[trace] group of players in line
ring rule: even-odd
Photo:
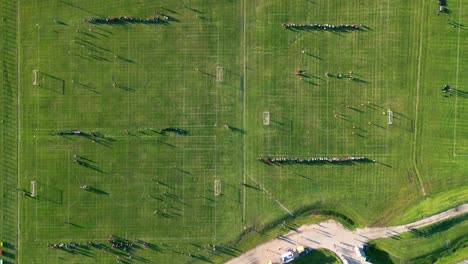
[[[99,18],[91,17],[87,19],[84,19],[84,22],[100,24],[101,23],[149,23],[149,24],[153,23],[157,23],[166,22],[170,20],[170,17],[166,15],[162,15],[162,19],[158,16],[150,18],[139,18],[123,16],[118,17],[106,18]]]
[[[332,158],[324,157],[302,158],[287,158],[283,157],[279,158],[264,157],[263,155],[259,158],[257,158],[258,161],[263,162],[269,164],[275,164],[298,163],[345,163],[347,162],[366,161],[370,160],[365,157],[348,157],[338,158],[334,157]]]
[[[313,29],[318,30],[347,30],[358,30],[363,25],[353,24],[341,24],[337,25],[327,24],[306,24],[286,23],[281,24],[284,28],[299,29],[309,30]]]

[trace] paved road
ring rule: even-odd
[[[406,225],[376,228],[365,228],[357,229],[352,231],[347,229],[337,222],[333,220],[324,221],[318,224],[305,225],[279,238],[272,240],[260,245],[236,258],[227,262],[227,264],[263,264],[270,260],[274,263],[280,263],[279,257],[289,249],[293,249],[300,245],[312,248],[325,248],[332,251],[346,263],[352,264],[367,263],[364,259],[355,253],[355,247],[362,247],[363,243],[373,239],[389,237],[405,232],[412,228],[418,228],[438,222],[468,212],[468,203],[443,212]]]

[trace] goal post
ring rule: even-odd
[[[216,81],[219,82],[223,82],[223,75],[224,69],[223,67],[218,65],[216,68]]]
[[[33,85],[35,86],[39,86],[39,74],[38,70],[33,70]]]
[[[388,125],[392,125],[393,123],[393,110],[392,112],[389,108],[387,112],[388,120]]]
[[[219,196],[221,193],[221,180],[217,179],[215,180],[214,181],[214,194],[215,196]]]
[[[31,181],[31,197],[36,197],[37,195],[37,182],[35,181]]]
[[[270,125],[270,113],[268,112],[263,112],[263,125]]]

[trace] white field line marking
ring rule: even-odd
[[[162,241],[175,241],[179,240],[196,241],[211,241],[212,237],[203,237],[195,236],[193,237],[184,237],[178,238],[168,237],[166,238],[162,237],[158,237],[156,241],[154,237],[139,237],[137,238],[144,241],[151,242],[157,244]],[[66,238],[60,237],[58,238],[43,239],[39,239],[36,241],[43,242],[50,242],[51,240],[70,241],[107,241],[106,239],[102,239],[102,237],[96,238],[81,238],[83,239],[77,238]],[[95,231],[103,231],[112,232],[116,230],[114,229],[108,228],[110,229],[92,229]],[[54,229],[54,226],[49,228]]]
[[[36,68],[40,71],[40,28],[38,24],[36,25],[37,31],[37,64]],[[35,169],[36,173],[35,174],[36,182],[38,179],[38,172],[40,171],[38,168],[38,142],[37,142],[39,137],[38,135],[34,135],[35,139]],[[39,127],[40,125],[39,111],[40,107],[40,89],[37,89],[36,96],[37,94],[36,109],[36,126]],[[38,221],[39,223],[38,214],[38,204],[36,201],[35,212],[36,216],[35,227],[35,241],[37,241],[38,237]],[[45,208],[48,208],[49,202],[47,199],[46,203]],[[40,73],[38,75],[40,82]]]
[[[329,91],[328,86],[327,84],[326,95],[326,114],[330,113],[329,112]],[[329,133],[326,133],[326,149],[327,155],[328,157],[329,149]],[[329,10],[329,1],[327,1],[327,21],[329,21]],[[330,128],[329,126],[329,122],[327,122],[327,130],[328,132]],[[329,66],[329,61],[327,64],[327,70]]]
[[[202,113],[204,112],[190,112],[186,114],[189,115],[215,115],[218,113],[214,112],[212,113],[210,112]]]
[[[185,180],[184,182],[185,176],[182,176],[182,198],[184,203],[182,205],[182,221],[184,227],[185,225],[185,187]],[[186,154],[186,150],[184,148],[182,159],[182,170],[185,171],[186,171],[185,164],[186,164],[185,159]]]
[[[389,79],[387,79],[386,82],[386,104],[388,108],[390,103],[389,100]],[[386,25],[390,25],[390,2],[391,1],[387,0],[387,14],[386,12],[387,18]],[[388,124],[386,128],[385,146],[387,146],[389,142],[389,128]],[[394,47],[396,47],[396,41],[394,41]],[[393,54],[393,52],[387,52],[387,54]],[[388,147],[386,150],[387,154],[389,151]],[[388,28],[387,30],[387,34],[389,34]],[[389,48],[390,50],[390,47]]]
[[[38,147],[37,142],[38,138],[36,136],[35,139],[35,174],[36,182],[38,179],[38,157]],[[36,218],[35,225],[36,228],[35,233],[35,241],[37,240],[38,226],[38,204],[36,201],[35,206],[35,214]],[[46,208],[48,208],[48,201],[47,199]]]
[[[215,145],[214,143],[215,148],[214,153],[214,173],[215,171],[214,179],[218,178],[217,177],[217,157],[216,152],[217,142],[217,138],[215,135]],[[216,240],[216,234],[217,230],[216,225],[217,207],[217,199],[214,199],[214,225],[214,240]]]
[[[286,211],[289,215],[294,216],[294,214],[289,210],[277,199],[268,191],[266,190],[262,184],[258,183],[255,179],[250,176],[248,176],[251,180],[259,186],[265,193],[279,205],[282,209]]]
[[[458,93],[455,93],[455,101],[454,122],[454,129],[453,150],[453,156],[461,156],[456,154],[456,146],[457,126],[457,113],[458,97]],[[458,30],[457,53],[456,68],[456,72],[455,89],[458,89],[459,73],[459,67],[460,47],[460,36],[461,28],[459,25]],[[461,23],[462,5],[461,6],[462,0],[459,0],[459,15],[458,24],[460,24]]]
[[[215,116],[215,122],[214,126],[216,126],[218,122],[218,107],[219,101],[218,103],[219,97],[219,89],[216,89],[215,100]],[[220,46],[219,31],[220,26],[219,25],[219,21],[217,24],[217,33],[218,31],[217,40],[217,45],[216,60],[216,64],[219,65],[219,58]]]
[[[219,34],[204,34],[200,35],[186,35],[185,37],[189,38],[192,37],[217,37],[219,38]],[[219,22],[217,22],[216,23],[219,27]],[[218,29],[219,31],[219,28]]]
[[[185,109],[186,91],[186,74],[183,74],[183,83],[182,81],[183,87],[183,102],[182,115],[185,115]],[[187,52],[187,41],[184,46],[184,60],[183,65],[186,66]]]
[[[243,15],[243,34],[241,40],[242,49],[243,57],[243,77],[242,82],[243,91],[240,91],[244,94],[242,96],[243,104],[243,127],[245,130],[246,110],[246,102],[245,98],[246,90],[246,77],[247,79],[246,72],[247,74],[246,67],[246,29],[247,16],[246,18],[247,9],[246,5],[247,1],[243,0],[242,2],[243,6],[242,17]],[[243,193],[242,191],[243,196],[242,217],[242,224],[244,224],[246,216],[246,188],[243,184]],[[245,184],[246,180],[245,166],[246,164],[245,157],[246,151],[244,139],[242,139],[243,145],[243,168],[242,166],[243,181]]]
[[[203,197],[206,197],[206,179],[207,169],[204,170],[203,179]],[[206,199],[203,199],[203,205],[206,206]]]
[[[125,216],[125,237],[128,237],[128,175],[126,175],[125,178],[125,212],[124,210]],[[124,173],[128,174],[129,172],[129,164],[128,166],[129,160],[129,141],[127,138],[126,143],[126,172]],[[128,127],[130,124],[130,93],[127,93],[127,114],[128,118],[127,125]],[[130,58],[130,36],[129,31],[130,33],[130,27],[128,27],[127,30],[127,58]],[[127,87],[130,87],[130,64],[127,64]]]
[[[70,206],[71,208],[70,201],[70,150],[68,150],[67,161],[67,197],[67,222],[70,223]],[[67,225],[68,227],[70,226],[68,225]]]

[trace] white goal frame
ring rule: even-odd
[[[393,118],[394,120],[393,114],[393,110],[392,112],[389,108],[387,112],[388,118],[388,125],[392,125],[393,123]]]
[[[263,125],[270,125],[270,113],[268,112],[263,112]]]
[[[36,197],[37,195],[37,182],[35,181],[31,181],[31,197]]]
[[[214,194],[215,196],[219,196],[221,193],[222,189],[221,180],[217,179],[215,180],[214,181]]]
[[[33,85],[35,86],[39,86],[39,82],[38,77],[39,77],[38,70],[33,70]]]
[[[216,68],[216,81],[219,82],[223,82],[224,78],[223,77],[224,69],[223,67],[218,65]]]

